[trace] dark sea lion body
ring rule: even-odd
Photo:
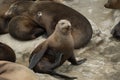
[[[16,61],[16,56],[13,50],[14,49],[12,49],[7,45],[0,42],[0,60],[2,60],[14,62]]]
[[[108,0],[108,1],[104,6],[107,8],[116,9],[120,9],[120,0]]]
[[[8,25],[9,29],[10,36],[11,34],[12,36],[13,37],[19,40],[29,40],[34,39],[41,35],[45,32],[43,28],[42,30],[37,23],[30,18],[26,16],[17,16],[12,19],[11,20]]]
[[[18,1],[32,1],[30,0],[1,0],[0,3],[0,34],[3,34],[8,33],[8,29],[7,25],[10,20],[9,18],[6,18],[5,13],[9,8],[11,4],[12,4]]]
[[[62,75],[58,73],[54,72],[54,68],[55,69],[60,66],[67,60],[73,64],[73,65],[77,65],[81,64],[87,60],[85,59],[83,59],[79,61],[76,61],[73,51],[74,49],[74,43],[73,38],[71,34],[71,25],[69,21],[64,20],[60,20],[56,26],[56,28],[52,35],[48,37],[48,39],[41,44],[39,45],[38,46],[32,53],[30,57],[30,63],[29,67],[35,71],[35,72],[44,73],[52,75],[56,75],[64,78],[69,78],[69,79],[73,78],[73,79],[76,77],[68,77],[64,75]]]
[[[75,10],[69,7],[59,3],[47,1],[46,2],[42,1],[43,2],[38,2],[32,5],[30,9],[30,13],[35,16],[34,17],[33,19],[40,25],[44,27],[42,28],[45,28],[46,31],[48,36],[50,36],[53,32],[55,30],[55,26],[59,20],[64,19],[66,19],[70,21],[72,25],[72,35],[74,40],[75,48],[79,48],[85,46],[90,40],[92,36],[92,32],[93,34],[91,26],[89,22],[85,17]]]
[[[35,73],[31,71],[31,70],[24,66],[19,64],[6,61],[0,61],[0,80],[38,80],[37,76],[35,76]]]

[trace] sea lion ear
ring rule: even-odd
[[[37,14],[38,17],[41,17],[42,16],[42,12],[40,10]]]

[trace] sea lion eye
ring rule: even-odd
[[[64,22],[60,24],[62,25],[66,24],[64,23]]]
[[[42,16],[42,12],[39,11],[37,14],[39,17]]]

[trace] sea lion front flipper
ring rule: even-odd
[[[78,61],[76,60],[74,54],[73,55],[73,56],[68,59],[69,63],[70,61],[72,65],[79,65],[85,62],[87,59],[85,58]]]
[[[31,31],[35,33],[31,36],[34,38],[36,38],[44,34],[45,34],[46,30],[45,32],[45,29],[41,28],[37,28],[33,30],[34,31]]]
[[[55,62],[56,63],[52,64],[51,69],[53,69],[59,65],[61,61],[63,54],[61,52],[57,52],[59,53],[56,53],[55,58]]]
[[[33,55],[31,58],[29,65],[29,67],[31,70],[34,66],[35,68],[35,66],[43,56],[48,47],[48,45],[43,46],[42,48],[38,53],[34,54]]]

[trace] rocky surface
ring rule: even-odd
[[[104,4],[108,1],[106,0],[65,0],[64,3],[65,4],[73,8],[81,13],[86,17],[88,18],[92,25],[94,32],[91,42],[85,47],[74,51],[75,54],[77,59],[80,59],[85,57],[88,59],[84,64],[77,66],[69,65],[71,64],[67,62],[66,61],[64,65],[57,69],[56,70],[61,73],[63,73],[70,76],[75,76],[79,78],[76,80],[120,80],[120,49],[119,47],[120,41],[118,41],[112,38],[110,32],[112,28],[120,19],[120,11],[118,10],[113,10],[104,8]],[[28,62],[28,58],[32,50],[40,43],[46,39],[41,38],[43,37],[42,36],[34,40],[30,41],[19,41],[12,38],[9,34],[4,34],[6,35],[0,35],[0,42],[6,43],[7,44],[15,50],[17,57],[17,62],[27,66]],[[40,76],[40,80],[60,80],[58,79],[45,74],[36,74]]]

